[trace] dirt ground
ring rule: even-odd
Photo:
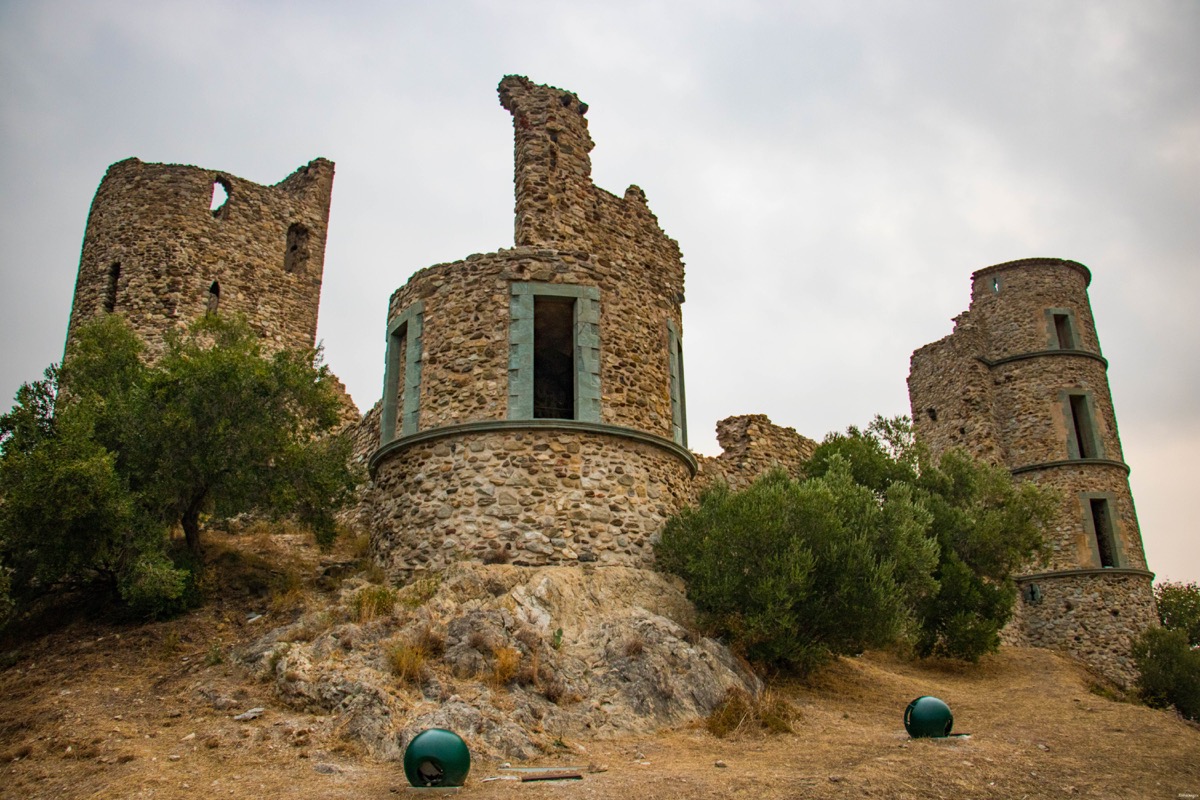
[[[841,660],[808,685],[778,681],[770,688],[800,709],[793,734],[713,737],[701,723],[652,735],[611,740],[565,740],[543,759],[511,766],[578,767],[582,780],[538,783],[487,779],[516,775],[492,760],[476,759],[461,796],[484,798],[780,798],[1200,798],[1200,728],[1173,715],[1098,695],[1091,677],[1072,662],[1044,650],[1007,649],[974,667],[942,663],[913,663],[883,652]],[[257,569],[263,570],[258,593],[217,586],[208,605],[179,619],[137,626],[98,618],[61,622],[55,630],[0,646],[0,798],[381,798],[419,793],[408,788],[400,764],[375,762],[340,728],[338,718],[301,713],[278,703],[269,685],[257,681],[229,655],[239,645],[290,619],[303,593],[271,563],[277,539],[230,536],[216,548],[239,566],[238,582]],[[954,730],[970,737],[911,741],[903,730],[902,713],[909,700],[924,693],[939,696],[954,710]],[[318,568],[317,554],[291,552],[288,569],[312,576]],[[263,561],[228,556],[239,548],[258,552]],[[261,707],[261,716],[240,722],[234,716]]]

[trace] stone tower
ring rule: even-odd
[[[1063,497],[1059,520],[1051,535],[1052,553],[1048,564],[1031,566],[1018,580],[1022,593],[1014,620],[1005,633],[1011,642],[1063,649],[1124,683],[1134,675],[1128,656],[1132,638],[1156,621],[1151,584],[1123,456],[1106,373],[1087,292],[1091,273],[1080,263],[1062,259],[1033,258],[996,265],[974,272],[970,309],[955,319],[954,333],[913,353],[908,383],[916,434],[937,453],[956,445],[987,461],[1007,467],[1017,478],[1056,488]]]
[[[145,341],[152,356],[161,351],[164,334],[212,311],[242,313],[271,349],[314,346],[334,167],[325,159],[314,160],[274,186],[262,186],[221,172],[188,166],[146,163],[130,158],[112,165],[98,188],[88,218],[68,333],[68,346],[81,322],[101,313],[121,313]]]
[[[686,447],[681,310],[684,274],[679,245],[663,233],[636,185],[619,198],[592,185],[586,107],[575,94],[510,75],[499,86],[500,103],[512,114],[515,134],[516,247],[422,269],[391,296],[379,446],[369,461],[374,479],[373,544],[377,560],[397,576],[433,569],[464,558],[505,560],[520,564],[579,563],[644,565],[651,560],[650,538],[689,496],[698,463]]]

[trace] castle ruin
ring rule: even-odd
[[[573,93],[509,75],[499,85],[500,104],[512,114],[515,142],[515,247],[421,269],[392,295],[388,308],[382,400],[348,431],[372,476],[352,517],[371,533],[373,556],[397,580],[463,560],[544,564],[653,565],[652,543],[666,520],[717,478],[739,489],[773,466],[799,477],[816,443],[757,414],[718,422],[719,457],[698,456],[688,451],[683,341],[684,266],[678,244],[663,232],[638,186],[617,196],[592,185],[587,106]],[[1029,259],[977,271],[970,310],[959,317],[953,334],[914,353],[909,383],[916,433],[937,453],[954,446],[1063,492],[1063,517],[1053,534],[1051,563],[1021,576],[1022,597],[1007,641],[1064,649],[1120,680],[1128,679],[1130,639],[1154,620],[1153,597],[1086,289],[1091,276],[1081,264],[1053,259]],[[104,313],[124,314],[156,355],[167,332],[207,313],[242,313],[271,349],[314,346],[334,164],[318,158],[274,186],[261,186],[218,171],[128,160],[109,167],[89,214],[68,336],[87,318]]]

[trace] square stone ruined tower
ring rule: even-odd
[[[88,217],[67,338],[68,349],[80,324],[98,314],[121,313],[144,340],[151,358],[162,351],[165,334],[208,313],[241,313],[263,338],[268,350],[314,347],[334,169],[331,161],[316,159],[273,186],[259,185],[224,172],[183,165],[145,163],[133,158],[111,165],[97,191]]]

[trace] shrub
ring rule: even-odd
[[[1186,635],[1188,643],[1193,647],[1200,647],[1200,587],[1195,582],[1187,583],[1175,583],[1167,582],[1158,584],[1155,588],[1155,597],[1159,617],[1164,627],[1173,630],[1180,630]]]
[[[911,601],[932,583],[928,578],[937,560],[936,546],[924,536],[929,516],[901,489],[881,499],[852,480],[845,460],[835,457],[827,473],[799,484],[778,471],[762,477],[741,493],[719,485],[706,492],[697,507],[686,509],[668,522],[656,549],[662,567],[686,580],[688,594],[710,626],[750,660],[764,665],[808,671],[832,655],[851,654],[892,641],[904,628]]]
[[[950,450],[937,461],[915,440],[908,418],[876,418],[866,430],[851,428],[845,434],[830,434],[816,450],[806,469],[810,476],[826,475],[835,458],[845,459],[855,482],[882,497],[901,488],[930,515],[927,533],[936,543],[938,562],[931,575],[904,574],[901,581],[919,590],[908,593],[916,613],[915,650],[920,656],[939,655],[974,661],[999,646],[999,633],[1011,617],[1017,591],[1013,577],[1017,570],[1042,556],[1045,550],[1042,533],[1055,518],[1056,494],[1029,482],[1015,483],[1008,471],[977,461],[961,450]]]
[[[1190,648],[1184,631],[1161,628],[1151,628],[1144,631],[1135,644],[1132,652],[1139,674],[1137,685],[1141,699],[1152,707],[1163,708],[1173,705],[1180,714],[1189,719],[1200,720],[1200,651]]]

